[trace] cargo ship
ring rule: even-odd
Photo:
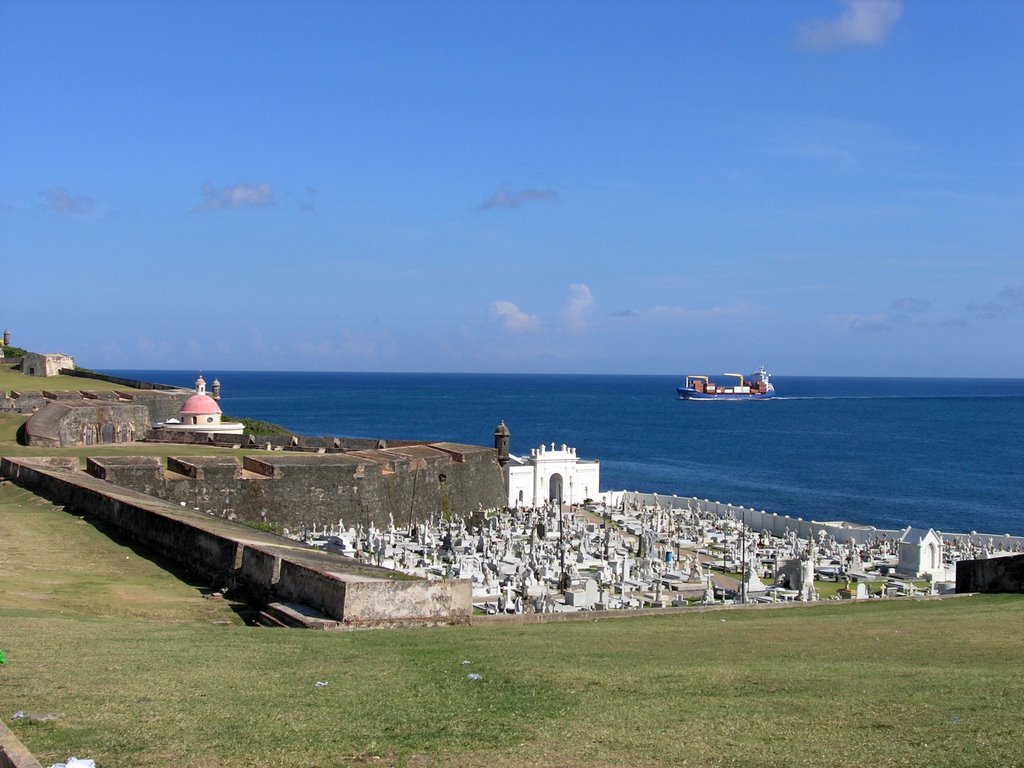
[[[717,384],[707,376],[701,375],[687,376],[683,387],[677,387],[679,399],[692,400],[745,400],[766,399],[774,396],[775,390],[770,380],[770,375],[762,365],[756,372],[746,377],[742,374],[734,373],[724,373],[722,377],[735,377],[737,381],[728,385]]]

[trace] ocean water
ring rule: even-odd
[[[208,383],[216,376],[222,382],[222,406],[226,414],[268,420],[304,435],[440,440],[492,446],[494,426],[503,419],[511,432],[512,454],[525,454],[542,443],[575,446],[581,457],[601,460],[601,490],[627,489],[706,498],[815,520],[843,520],[892,528],[908,525],[932,527],[948,532],[971,531],[1024,535],[1024,380],[773,377],[778,396],[768,401],[728,402],[679,401],[674,393],[680,377],[660,376],[269,372],[205,371]],[[189,387],[194,385],[195,371],[108,371],[112,374]]]

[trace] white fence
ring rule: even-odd
[[[861,545],[879,537],[900,538],[907,529],[884,529],[842,521],[817,521],[783,515],[705,499],[624,490],[603,492],[599,499],[611,508],[621,507],[625,499],[625,505],[653,506],[657,504],[660,508],[683,509],[691,508],[714,514],[720,518],[731,518],[743,522],[754,531],[766,531],[775,536],[783,536],[787,531],[794,532],[801,539],[816,538],[821,531],[836,538],[836,542],[845,543],[851,540]],[[935,530],[944,541],[968,541],[983,548],[991,544],[994,549],[1012,551],[1024,546],[1024,537],[1006,534],[970,533],[953,533]]]

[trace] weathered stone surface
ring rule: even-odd
[[[55,400],[49,403],[31,417],[25,426],[25,439],[27,444],[34,447],[52,447],[130,442],[149,432],[149,412],[145,406],[125,403],[112,403],[82,398],[75,400]]]
[[[160,474],[128,462],[115,463],[101,457],[90,464],[90,473],[116,484],[226,518],[271,522],[297,531],[302,526],[327,526],[344,517],[354,524],[385,526],[391,514],[397,525],[406,526],[439,515],[469,516],[483,507],[500,507],[504,500],[504,486],[493,449],[449,444],[433,445],[419,444],[385,449],[326,454],[270,452],[241,459],[230,457],[177,457],[169,459],[167,472]]]
[[[956,565],[956,592],[1005,593],[1024,593],[1024,554],[973,560],[961,560]]]
[[[77,392],[12,393],[0,403],[3,409],[34,413],[25,425],[26,444],[37,447],[55,447],[118,443],[144,439],[150,434],[153,422],[177,416],[187,394],[154,391],[132,392],[125,391],[96,393],[87,391]]]

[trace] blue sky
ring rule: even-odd
[[[0,250],[6,278],[0,320],[21,347],[71,353],[82,366],[104,368],[691,373],[766,367],[781,375],[1024,376],[1024,3],[898,0],[694,2],[0,2],[0,6]]]

